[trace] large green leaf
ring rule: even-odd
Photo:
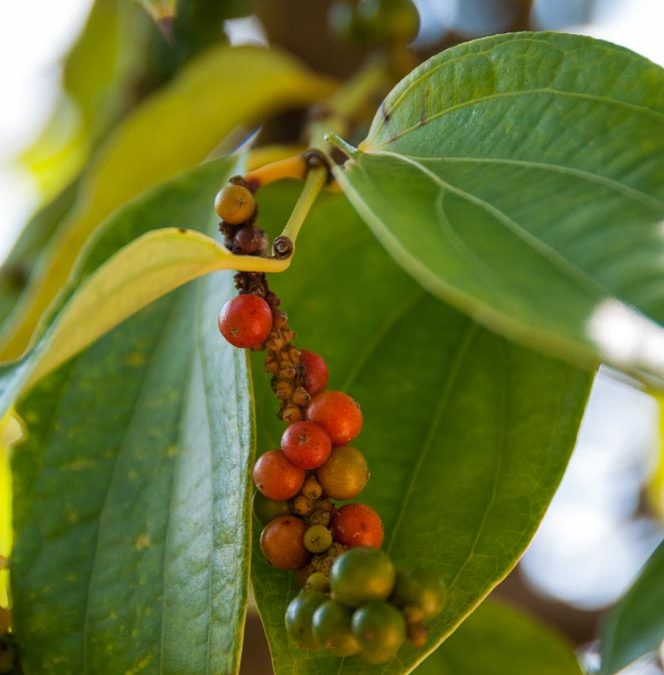
[[[607,617],[602,631],[601,644],[602,661],[601,670],[602,675],[612,675],[647,653],[655,650],[664,639],[664,543],[662,543],[650,558],[634,584]]]
[[[430,290],[491,328],[528,345],[587,365],[601,358],[618,367],[661,382],[664,375],[664,286],[660,283],[664,265],[664,70],[628,50],[581,36],[523,33],[493,37],[466,43],[435,56],[407,76],[384,101],[359,152],[346,147],[352,158],[335,172],[349,198],[399,264]]]
[[[449,600],[424,649],[403,648],[396,660],[372,670],[355,659],[339,660],[297,650],[286,638],[283,612],[296,590],[291,576],[268,567],[258,552],[254,555],[253,582],[259,608],[270,641],[275,669],[279,675],[375,672],[395,674],[409,671],[448,636],[515,564],[533,534],[555,490],[571,451],[587,394],[590,377],[570,366],[508,343],[426,293],[391,261],[341,196],[324,198],[315,208],[298,242],[298,251],[290,271],[272,280],[299,338],[298,345],[322,353],[331,367],[331,387],[348,391],[362,404],[366,426],[356,444],[366,454],[373,476],[362,499],[379,510],[386,526],[385,548],[399,565],[422,564],[439,571],[449,587]],[[260,453],[279,445],[280,427],[274,416],[276,405],[263,373],[255,375]],[[262,222],[281,222],[289,200],[283,185],[260,196]]]
[[[29,430],[28,442],[14,451],[14,524],[16,540],[11,562],[15,625],[25,673],[104,673],[153,672],[196,675],[203,672],[230,673],[237,669],[246,605],[250,527],[248,471],[253,445],[250,392],[245,354],[228,346],[219,336],[215,321],[219,306],[233,291],[231,272],[212,274],[151,305],[42,381],[17,408]],[[84,278],[124,245],[153,227],[185,224],[207,229],[211,219],[210,200],[231,166],[228,160],[209,164],[137,202],[110,221],[89,251],[79,273]],[[133,292],[127,289],[118,291],[121,298]],[[89,308],[87,320],[93,321],[94,308]]]
[[[446,643],[432,654],[415,672],[420,675],[581,675],[582,671],[571,647],[556,633],[506,605],[486,601],[460,628]]]
[[[200,163],[235,126],[254,123],[269,112],[286,107],[316,101],[330,92],[331,83],[316,76],[282,53],[251,47],[229,48],[210,49],[191,63],[170,85],[147,100],[127,117],[109,140],[82,181],[76,207],[42,256],[39,267],[12,317],[2,332],[5,341],[0,353],[2,359],[18,358],[27,346],[39,319],[66,281],[77,255],[95,228],[118,208],[148,188]]]

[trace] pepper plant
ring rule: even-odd
[[[80,113],[80,126],[52,153],[58,114],[23,159],[37,172],[50,199],[25,227],[0,273],[1,543],[3,550],[0,673],[237,673],[251,584],[278,675],[325,673],[576,674],[583,672],[570,646],[552,631],[485,597],[516,566],[550,503],[569,459],[595,370],[604,361],[647,390],[661,391],[664,379],[664,236],[664,71],[626,48],[578,35],[521,31],[452,44],[426,58],[408,47],[418,25],[415,7],[407,0],[340,2],[331,7],[331,24],[367,58],[345,78],[330,78],[278,47],[230,46],[219,28],[223,20],[252,10],[240,3],[96,1],[82,35],[66,59],[63,86]],[[331,388],[360,402],[364,424],[356,443],[372,472],[361,497],[385,530],[372,539],[398,568],[423,568],[445,588],[444,602],[420,636],[376,664],[323,649],[305,650],[286,631],[284,619],[298,582],[259,555],[260,524],[251,510],[254,459],[275,447],[292,415],[309,415],[307,396],[269,379],[260,349],[274,327],[328,362]],[[664,558],[660,546],[635,584],[603,624],[601,673],[608,675],[656,648],[664,636]],[[218,334],[218,310],[238,292],[280,298],[251,351],[233,347]],[[256,201],[238,220],[254,229],[241,235],[215,214],[215,196],[229,182],[246,187]],[[267,341],[268,358],[274,362],[284,345]],[[306,376],[296,353],[290,378]],[[269,26],[269,3],[258,3]]]

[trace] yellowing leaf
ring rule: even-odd
[[[214,239],[195,231],[182,228],[164,228],[143,235],[122,249],[96,271],[70,300],[58,318],[49,337],[49,348],[27,382],[27,386],[36,381],[148,304],[187,282],[214,271],[242,268],[246,271],[284,271],[291,260],[273,260],[247,256],[236,256]]]
[[[279,272],[288,268],[290,261],[233,255],[219,242],[200,232],[171,225],[181,217],[191,220],[192,225],[204,230],[213,222],[210,205],[218,185],[238,169],[234,158],[224,158],[201,167],[180,178],[167,183],[138,200],[112,218],[90,243],[77,267],[68,295],[48,320],[48,327],[32,350],[19,361],[0,369],[0,413],[10,405],[19,393],[142,308],[184,283],[214,271],[233,269]],[[171,226],[155,229],[154,222]],[[172,213],[175,204],[180,204],[180,212]]]
[[[8,360],[17,358],[26,350],[40,317],[66,282],[76,257],[95,228],[119,207],[145,190],[202,161],[237,124],[254,123],[269,112],[288,106],[310,103],[323,97],[331,91],[332,84],[304,69],[285,54],[255,47],[221,48],[210,50],[190,64],[172,84],[146,101],[121,125],[100,154],[83,182],[77,206],[45,253],[42,264],[2,333],[4,345],[0,349],[0,359]]]
[[[22,429],[12,409],[8,410],[0,419],[0,608],[10,606],[9,598],[8,571],[5,564],[10,554],[13,542],[12,529],[12,493],[11,476],[9,463],[11,446],[18,442],[22,436]]]

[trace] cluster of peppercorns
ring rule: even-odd
[[[235,347],[266,350],[266,369],[272,376],[272,388],[282,403],[278,415],[288,425],[281,438],[280,448],[267,451],[256,460],[252,475],[257,489],[253,502],[254,514],[264,526],[260,539],[261,552],[272,567],[295,572],[301,591],[289,605],[286,615],[286,628],[299,647],[310,649],[323,648],[340,657],[358,653],[372,664],[391,660],[407,637],[414,646],[422,646],[427,638],[426,624],[442,610],[444,589],[437,575],[421,570],[396,572],[390,558],[380,550],[384,536],[383,524],[377,512],[363,503],[348,503],[338,507],[333,500],[352,500],[360,494],[370,478],[365,456],[350,444],[362,430],[363,418],[359,405],[344,392],[326,390],[329,373],[324,359],[314,352],[297,349],[292,342],[294,335],[274,293],[269,290],[264,273],[237,273],[235,283],[241,293],[223,305],[218,320],[219,331]],[[251,187],[238,178],[218,194],[215,204],[228,247],[238,254],[265,255],[266,235],[255,227],[256,210]],[[261,246],[244,244],[261,240]]]

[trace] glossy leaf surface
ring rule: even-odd
[[[554,353],[576,363],[591,364],[600,359],[649,380],[664,381],[664,299],[661,282],[664,254],[664,69],[627,50],[582,36],[529,33],[497,36],[466,43],[435,56],[407,76],[385,99],[365,140],[336,175],[352,202],[399,264],[428,289],[491,328],[530,347]]]

